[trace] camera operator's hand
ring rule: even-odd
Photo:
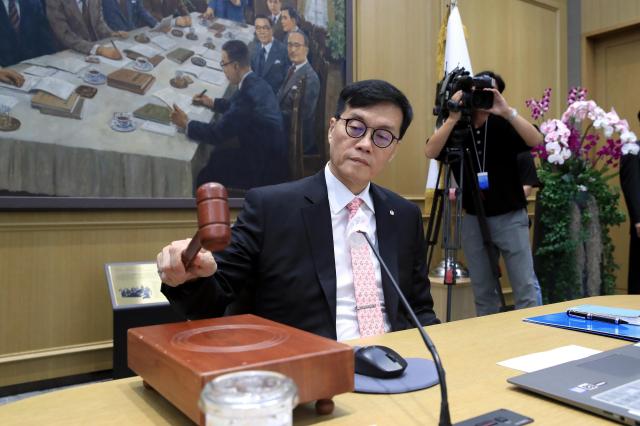
[[[488,112],[502,117],[508,119],[512,112],[510,107],[507,102],[502,95],[497,89],[493,88],[484,88],[483,91],[490,91],[493,93],[494,101],[491,109],[483,110]]]
[[[447,121],[451,120],[453,123],[457,123],[461,117],[461,111],[459,110],[456,112],[450,110],[448,116]],[[461,101],[463,94],[462,90],[458,90],[452,97],[451,95],[451,101],[455,101],[458,105],[462,106]]]
[[[427,140],[424,149],[425,154],[427,158],[437,158],[444,147],[448,138],[461,117],[461,111],[454,112],[450,108],[448,117],[436,131]],[[463,91],[457,91],[449,100],[460,104],[463,96]]]

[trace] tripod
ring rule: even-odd
[[[456,282],[457,253],[461,246],[461,233],[463,190],[465,173],[470,177],[471,193],[484,246],[495,283],[495,288],[501,303],[500,311],[512,310],[514,306],[507,306],[505,300],[500,283],[500,272],[498,264],[498,248],[493,244],[480,194],[478,182],[474,177],[475,175],[469,149],[463,146],[464,134],[468,131],[472,131],[470,114],[466,112],[456,124],[449,139],[444,147],[445,153],[439,165],[436,187],[432,203],[426,237],[427,241],[427,270],[430,270],[434,249],[437,243],[442,224],[442,246],[444,250],[444,258],[445,268],[444,283],[447,287],[447,298],[446,319],[448,323],[451,319],[452,289]],[[453,164],[458,164],[458,176],[454,176]],[[443,189],[439,185],[442,178],[444,178]],[[453,185],[452,178],[458,184],[457,188]]]

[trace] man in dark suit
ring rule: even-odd
[[[104,21],[102,6],[102,0],[46,0],[47,10],[47,15],[51,28],[59,43],[65,48],[72,49],[84,54],[96,54],[112,59],[122,59],[121,53],[113,46],[102,46],[95,41],[110,37],[117,37],[126,38],[128,33],[119,31],[114,32]]]
[[[207,18],[215,17],[225,19],[243,23],[245,22],[244,13],[244,8],[247,4],[247,0],[211,0],[208,2],[208,6],[203,16]]]
[[[258,15],[254,20],[257,40],[251,42],[249,47],[251,54],[251,66],[254,72],[268,83],[276,94],[281,86],[287,72],[289,65],[287,49],[283,43],[278,40],[274,39],[272,30],[271,23],[267,17],[263,15]]]
[[[313,176],[280,185],[253,189],[247,193],[243,209],[231,231],[231,244],[213,257],[210,252],[201,251],[187,272],[181,264],[180,255],[189,240],[176,241],[165,247],[157,256],[158,271],[163,283],[162,291],[179,312],[191,319],[221,316],[238,295],[244,293],[253,306],[250,310],[254,314],[326,337],[341,340],[405,329],[412,327],[386,274],[380,267],[358,230],[366,232],[403,291],[422,325],[437,324],[427,276],[424,235],[420,209],[413,203],[371,182],[394,156],[400,140],[412,120],[412,109],[406,97],[389,83],[377,79],[350,84],[341,92],[335,117],[329,121],[330,160],[324,170]],[[363,303],[363,285],[367,286],[370,299]],[[365,283],[361,274],[364,265],[370,269]]]
[[[267,7],[270,13],[269,17],[268,17],[271,22],[272,26],[273,36],[280,41],[286,41],[286,33],[282,27],[281,14],[282,4],[282,0],[266,0]]]
[[[171,16],[176,17],[175,26],[186,27],[192,24],[188,8],[184,1],[185,0],[144,0],[144,6],[147,11],[149,11],[156,20],[160,21],[165,17]]]
[[[635,154],[629,153],[622,156],[620,166],[620,181],[629,214],[630,228],[630,235],[628,271],[628,294],[640,294],[640,154]],[[640,110],[638,113],[638,119],[640,122]]]
[[[248,48],[242,41],[234,40],[225,43],[222,48],[222,60],[220,65],[230,83],[240,86],[229,100],[223,99],[212,99],[206,96],[195,96],[194,102],[204,105],[223,115],[213,123],[189,121],[187,115],[175,105],[170,119],[180,128],[184,129],[188,137],[199,142],[214,145],[214,150],[208,163],[200,172],[196,181],[198,186],[206,182],[217,181],[233,189],[248,189],[259,185],[283,182],[286,178],[286,148],[282,124],[282,119],[275,95],[270,86],[250,70]]]
[[[285,129],[290,129],[294,95],[293,87],[300,88],[301,81],[305,79],[305,86],[303,96],[300,105],[300,113],[302,118],[303,138],[303,149],[305,154],[316,154],[318,150],[318,145],[313,135],[316,107],[320,91],[320,81],[316,73],[308,62],[309,42],[307,35],[300,31],[289,32],[287,46],[289,59],[292,64],[282,85],[277,94],[285,125]]]
[[[9,66],[26,59],[49,54],[55,51],[50,27],[40,0],[0,0],[0,66]]]
[[[104,18],[107,24],[112,30],[119,31],[131,31],[142,26],[155,27],[158,21],[143,7],[142,0],[102,0]]]

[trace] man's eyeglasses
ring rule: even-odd
[[[340,120],[345,120],[345,128],[347,135],[353,138],[362,138],[367,133],[368,129],[372,129],[372,134],[371,138],[374,144],[375,145],[380,148],[387,148],[396,140],[400,139],[396,137],[388,130],[384,129],[375,129],[367,127],[365,123],[358,119],[350,118],[336,117]]]
[[[221,60],[219,64],[221,68],[223,68],[235,62],[237,62],[232,60],[227,62],[222,61]]]
[[[304,46],[304,44],[296,42],[288,42],[287,45],[289,48],[293,48],[298,49]]]
[[[256,25],[255,28],[256,31],[266,31],[271,30],[271,27],[268,25],[263,25],[265,26],[260,25]]]

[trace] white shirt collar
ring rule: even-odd
[[[331,213],[336,214],[347,206],[347,204],[357,197],[361,198],[370,210],[375,213],[373,202],[370,193],[370,184],[369,182],[362,192],[358,194],[353,194],[331,171],[328,162],[324,171],[328,194],[328,197]]]
[[[238,85],[238,90],[240,90],[245,79],[252,71],[250,69],[248,72],[244,74],[240,81]]]
[[[3,0],[4,6],[5,6],[5,10],[7,13],[8,16],[9,10],[9,0]],[[21,15],[21,10],[19,1],[16,1],[16,7],[18,11],[18,14]]]
[[[272,41],[265,45],[262,45],[261,43],[261,47],[265,49],[267,57],[269,53],[271,48],[273,45],[273,38]]]
[[[308,60],[305,60],[303,63],[299,64],[294,64],[295,68],[294,72],[295,71],[297,71],[306,64],[308,63]]]

